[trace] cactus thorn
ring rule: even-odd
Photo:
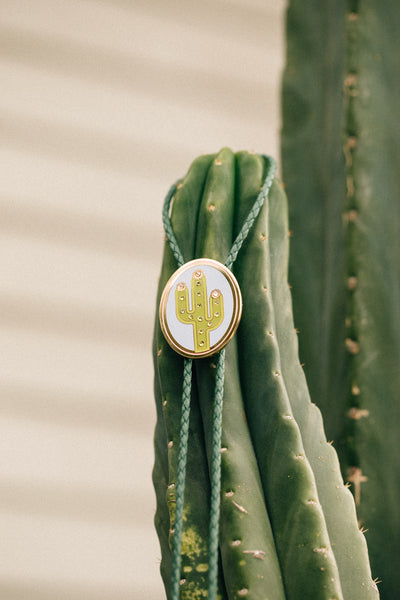
[[[355,500],[356,505],[359,506],[361,501],[361,484],[368,481],[368,477],[362,474],[362,470],[358,467],[353,466],[349,468],[347,477],[347,481],[353,484],[354,488],[354,492]]]
[[[266,552],[261,550],[246,550],[242,552],[244,553],[242,554],[250,554],[255,558],[263,560],[265,558]]]
[[[348,218],[349,222],[354,222],[356,221],[358,217],[358,213],[357,210],[353,209],[351,209],[348,214]]]
[[[354,355],[359,353],[359,343],[355,340],[350,339],[352,338],[347,338],[345,341],[345,346],[349,353]]]
[[[249,514],[247,510],[244,507],[232,500],[233,505],[241,512],[245,514]]]
[[[355,190],[354,183],[354,178],[351,174],[346,177],[346,182],[347,196],[348,198],[352,198],[354,195]]]
[[[349,410],[348,415],[351,419],[358,420],[362,418],[363,417],[368,417],[370,413],[369,414],[369,410],[365,409],[361,409],[356,407],[353,407]]]
[[[329,551],[329,550],[327,547],[323,546],[322,547],[318,547],[313,549],[313,552],[321,554],[325,559],[327,558]]]
[[[214,212],[215,208],[215,205],[214,204],[210,204],[208,208],[209,212]]]
[[[356,289],[357,283],[357,279],[355,276],[351,276],[348,278],[347,285],[347,286],[350,291],[354,291]]]

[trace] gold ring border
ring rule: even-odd
[[[172,275],[168,281],[163,291],[160,302],[159,311],[159,316],[162,333],[170,346],[178,353],[187,358],[200,358],[214,355],[227,345],[234,335],[241,319],[243,305],[241,291],[238,283],[232,272],[224,265],[216,260],[205,258],[199,258],[188,262],[183,265],[176,271]],[[226,332],[222,338],[213,346],[208,351],[200,352],[191,351],[185,348],[178,343],[173,336],[168,326],[166,316],[166,306],[170,291],[182,272],[201,265],[211,266],[221,272],[228,281],[232,291],[234,308],[230,323]]]

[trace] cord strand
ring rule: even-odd
[[[221,452],[222,418],[224,387],[225,355],[225,349],[222,349],[218,356],[216,370],[213,421],[211,476],[211,498],[209,532],[209,566],[208,599],[216,599],[218,577],[218,559],[219,537],[220,500],[221,478]]]
[[[184,363],[183,378],[182,403],[179,446],[177,470],[176,493],[175,518],[173,544],[172,581],[172,598],[179,599],[179,591],[181,575],[181,556],[183,517],[184,499],[189,430],[190,410],[192,375],[192,359],[185,359]]]

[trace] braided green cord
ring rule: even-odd
[[[276,170],[276,163],[273,158],[263,155],[263,158],[269,163],[269,167],[267,173],[264,183],[258,196],[242,227],[233,244],[226,261],[225,266],[231,269],[236,259],[241,247],[261,209],[268,194],[274,178]]]
[[[163,224],[167,239],[169,243],[171,249],[177,261],[179,267],[183,265],[185,261],[178,244],[172,227],[169,214],[171,202],[176,191],[177,187],[177,182],[171,186],[165,199],[162,212],[162,216]]]
[[[216,371],[214,407],[213,418],[212,459],[211,468],[211,501],[209,531],[209,567],[208,598],[212,600],[216,598],[218,577],[218,557],[219,535],[220,498],[221,478],[221,447],[222,417],[224,386],[225,354],[225,349],[222,349],[218,356]]]
[[[180,430],[180,437],[177,470],[175,518],[173,544],[172,583],[172,599],[179,599],[179,592],[181,568],[181,556],[183,517],[184,499],[188,443],[192,374],[192,359],[185,359],[184,363],[181,419]]]
[[[208,600],[215,600],[217,592],[220,501],[221,475],[221,442],[225,360],[225,351],[223,348],[218,356],[216,372],[213,423],[212,458],[211,467],[211,495],[209,541],[209,567]],[[171,593],[171,600],[179,600],[180,594],[181,564],[181,556],[184,498],[189,428],[190,404],[192,372],[192,359],[185,359],[184,366],[180,436],[177,471],[175,521],[174,530]],[[276,164],[273,158],[266,156],[262,156],[269,164],[266,178],[259,194],[240,231],[233,244],[226,261],[225,266],[231,269],[236,259],[241,247],[256,219],[270,190],[276,170]],[[170,219],[170,206],[177,187],[176,183],[171,186],[164,202],[162,216],[165,233],[171,249],[180,268],[185,262],[174,233]]]

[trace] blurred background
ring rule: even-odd
[[[155,414],[152,391],[151,340],[155,310],[155,295],[163,241],[161,205],[170,184],[185,173],[194,156],[226,146],[271,154],[278,158],[280,80],[284,57],[283,40],[284,0],[34,0],[1,0],[0,108],[1,128],[0,228],[1,232],[0,321],[0,598],[7,600],[159,600],[165,597],[159,572],[160,552],[153,525],[155,502],[151,480]]]

